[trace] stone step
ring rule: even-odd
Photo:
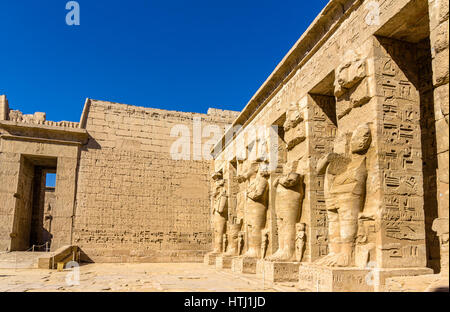
[[[4,252],[0,253],[0,269],[10,269],[21,268],[19,269],[28,268],[37,268],[38,258],[51,254],[47,252],[24,252],[16,251],[14,252]]]

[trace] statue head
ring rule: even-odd
[[[270,175],[268,163],[257,160],[253,160],[249,165],[247,170],[245,176],[248,179],[257,175],[258,174],[266,178]]]
[[[238,159],[237,164],[237,179],[240,184],[246,180],[246,163],[244,160]]]
[[[298,161],[292,161],[285,164],[284,163],[283,169],[283,173],[284,177],[280,182],[283,186],[287,187],[291,187],[295,185],[299,182],[300,175],[295,171],[297,171]]]
[[[288,174],[294,172],[296,172],[297,166],[298,165],[298,161],[289,161],[283,165],[283,174],[287,175]]]
[[[244,177],[247,179],[248,179],[254,176],[258,173],[259,163],[258,161],[254,160],[253,159],[248,165],[244,173]]]
[[[223,175],[222,171],[216,171],[218,172],[214,172],[212,176],[212,178],[214,181],[218,181],[223,179]]]
[[[262,177],[267,178],[270,176],[269,166],[267,162],[261,162],[260,164],[259,162],[258,171],[259,173]]]
[[[296,227],[297,232],[304,231],[305,231],[306,226],[305,223],[298,223],[297,222]]]
[[[361,125],[356,128],[352,135],[350,145],[351,143],[351,149],[352,153],[363,154],[367,151],[370,146],[372,138],[371,136],[371,132],[369,127],[368,124],[363,124],[365,125]]]
[[[291,129],[296,127],[297,124],[301,122],[304,118],[297,103],[293,102],[291,102],[288,109],[287,108],[286,116],[286,120],[283,126],[285,131],[287,131]]]

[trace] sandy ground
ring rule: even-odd
[[[293,284],[264,285],[262,278],[251,274],[235,274],[228,270],[217,270],[213,267],[198,263],[153,263],[151,264],[89,264],[79,267],[79,285],[71,285],[76,283],[76,279],[71,278],[76,274],[76,270],[66,270],[62,272],[38,269],[0,269],[0,292],[29,292],[33,291],[46,292],[62,291],[69,292],[105,292],[125,291],[140,292],[197,292],[210,291],[214,292],[273,291],[297,291]]]

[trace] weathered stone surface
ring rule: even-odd
[[[278,240],[278,249],[274,254],[267,258],[268,261],[274,261],[278,262],[285,261],[292,261],[296,256],[296,224],[301,214],[302,203],[304,195],[303,182],[304,176],[296,173],[297,167],[297,162],[286,163],[283,169],[283,175],[275,181],[276,193],[275,212],[277,216]]]
[[[52,250],[68,244],[77,244],[93,261],[110,262],[200,261],[211,246],[208,181],[210,163],[196,146],[205,143],[207,138],[202,136],[201,128],[210,124],[224,128],[237,113],[210,109],[211,115],[184,113],[136,107],[115,103],[87,100],[80,123],[47,121],[44,112],[25,115],[17,110],[9,110],[6,98],[1,96],[1,109],[8,109],[8,115],[2,114],[0,133],[2,142],[0,156],[5,157],[17,156],[15,161],[0,161],[1,180],[12,178],[11,183],[1,189],[1,195],[9,205],[1,208],[0,223],[7,225],[14,216],[18,216],[12,229],[2,225],[1,250],[25,250],[35,245],[42,246],[49,242]],[[171,135],[172,128],[182,125],[187,131],[190,152],[187,160],[173,160],[170,149],[177,137]],[[47,203],[43,183],[47,168],[56,174],[55,200],[50,213],[43,211]],[[194,138],[196,127],[200,128],[200,136]],[[34,219],[31,228],[26,225],[28,219]],[[40,186],[31,193],[33,183]],[[28,243],[30,230],[34,238]],[[31,206],[35,207],[36,213],[31,214]]]
[[[374,287],[366,282],[371,270],[366,269],[350,268],[338,268],[309,265],[304,265],[299,267],[298,284],[298,288],[303,291],[340,292],[369,292],[374,291]]]
[[[258,260],[259,259],[246,257],[240,256],[242,257],[233,257],[232,262],[231,269],[233,273],[238,273],[242,274],[243,273],[252,274],[256,274],[256,268]]]
[[[231,269],[233,256],[220,255],[216,257],[216,261],[215,266],[216,264],[216,269]]]
[[[267,260],[264,264],[264,274],[263,274],[265,282],[273,283],[282,282],[298,282],[299,268],[300,264],[295,262],[267,262]]]
[[[41,228],[52,233],[51,249],[66,245],[78,245],[95,262],[199,261],[238,273],[262,273],[272,282],[291,281],[291,273],[298,269],[299,290],[316,291],[390,291],[401,285],[410,289],[423,278],[428,286],[448,273],[449,123],[448,2],[440,0],[392,0],[371,2],[375,8],[366,6],[366,1],[332,0],[240,113],[211,109],[205,114],[180,113],[87,99],[80,122],[48,122],[44,113],[26,114],[10,108],[5,96],[0,96],[0,176],[3,182],[0,188],[0,250],[24,250],[30,246],[29,237],[36,243],[43,243],[45,235],[38,233]],[[215,149],[203,149],[208,138],[190,136],[200,132],[194,121],[222,128],[233,121],[222,139],[214,137]],[[57,171],[57,183],[51,213],[42,211],[41,203],[46,203],[43,179],[44,170]],[[180,139],[190,147],[174,159],[172,146],[178,142],[171,133],[175,126],[189,130]],[[213,163],[200,157],[211,152],[214,158]],[[300,268],[289,261],[302,262]],[[442,274],[430,278],[432,271]],[[33,219],[33,227],[24,226]]]
[[[311,281],[310,290],[316,290],[316,282],[324,284],[319,290],[330,291],[382,291],[385,279],[396,276],[418,275],[448,271],[448,233],[443,233],[440,225],[448,221],[448,4],[438,0],[427,0],[375,2],[376,10],[372,11],[361,2],[351,1],[340,7],[345,11],[333,10],[333,1],[291,50],[235,120],[234,125],[245,125],[232,140],[221,140],[217,144],[223,151],[215,153],[214,168],[218,170],[233,162],[238,155],[251,155],[256,145],[265,145],[277,150],[264,159],[270,165],[267,214],[263,232],[268,234],[270,246],[261,258],[287,261],[281,256],[286,235],[284,223],[304,224],[302,231],[296,233],[296,258],[306,265],[302,267],[305,279]],[[304,175],[304,199],[300,202],[299,215],[283,213],[291,205],[273,182],[280,179],[284,164],[298,162],[295,173]],[[276,126],[279,138],[265,137],[266,142],[252,143],[254,128]],[[248,224],[252,216],[244,214],[242,232],[244,250],[251,242]],[[375,271],[380,286],[369,285],[362,281],[366,274]],[[235,155],[233,149],[241,141],[246,142]],[[286,258],[292,258],[292,248],[288,249]],[[240,189],[237,183],[229,191]],[[244,156],[243,165],[251,163]],[[249,211],[245,203],[242,211]],[[266,243],[264,237],[258,241]]]

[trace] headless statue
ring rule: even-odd
[[[331,153],[322,158],[318,163],[318,169],[319,173],[325,172],[325,180],[324,184],[325,196],[325,202],[327,210],[328,220],[329,254],[323,258],[319,259],[316,263],[321,265],[346,267],[352,265],[352,260],[358,227],[358,217],[364,206],[367,176],[366,161],[365,155],[371,144],[371,133],[368,125],[361,125],[353,132],[350,143],[351,155],[347,155]]]
[[[302,203],[304,195],[303,184],[303,176],[295,172],[297,166],[297,162],[288,162],[283,168],[283,175],[274,182],[276,189],[275,208],[278,231],[278,249],[273,255],[268,258],[269,261],[291,261],[295,256],[296,222],[297,223],[300,217]]]
[[[238,247],[239,239],[239,233],[241,229],[241,223],[236,223],[238,224],[230,224],[229,226],[228,241],[228,248],[225,254],[225,255],[230,256],[235,256],[239,255],[239,245]]]
[[[264,228],[266,221],[266,216],[268,200],[268,183],[266,179],[268,175],[267,171],[260,168],[260,162],[253,162],[247,172],[247,178],[249,181],[247,192],[247,202],[246,209],[248,236],[248,249],[244,256],[251,258],[260,258],[262,238],[262,229]]]
[[[214,230],[214,248],[213,253],[221,253],[223,249],[223,238],[225,233],[227,217],[227,207],[228,199],[225,188],[225,181],[224,181],[221,173],[216,173],[213,177],[214,180],[216,180],[216,186],[214,196],[213,218]]]

